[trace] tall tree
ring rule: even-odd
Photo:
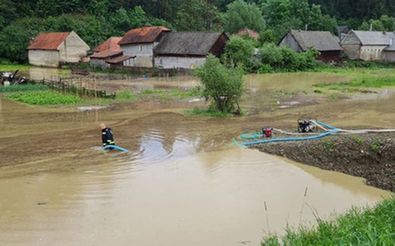
[[[227,10],[224,16],[224,27],[226,32],[234,33],[244,28],[249,28],[259,32],[263,30],[265,26],[265,22],[259,8],[256,4],[249,4],[242,0],[237,0],[227,6]]]

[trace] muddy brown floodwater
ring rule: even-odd
[[[0,98],[0,126],[2,130],[0,141],[0,245],[159,245],[258,245],[261,238],[268,233],[284,233],[285,226],[313,226],[317,216],[328,220],[354,206],[371,206],[392,193],[364,185],[362,179],[303,165],[254,150],[244,149],[232,145],[230,141],[245,129],[256,129],[264,125],[279,127],[293,126],[298,116],[311,115],[340,126],[374,126],[379,125],[392,126],[394,117],[394,96],[376,101],[337,101],[313,104],[302,107],[260,111],[257,115],[229,120],[185,117],[176,110],[108,110],[76,113],[67,108],[43,108],[23,105]],[[128,154],[102,153],[98,148],[100,141],[100,132],[98,125],[102,120],[113,128],[118,144],[131,150]]]

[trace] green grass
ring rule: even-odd
[[[26,84],[20,85],[16,84],[18,85],[13,85],[0,87],[0,93],[20,92],[25,91],[41,91],[50,89],[48,87],[48,86],[41,84]]]
[[[81,100],[78,96],[59,93],[60,92],[50,91],[26,91],[24,92],[18,92],[7,94],[7,98],[28,104],[37,105],[56,105],[71,104],[75,104],[77,103]]]
[[[349,82],[334,83],[330,83],[316,84],[315,86],[319,88],[325,88],[331,90],[341,91],[346,92],[351,92],[358,91],[362,89],[375,88],[391,87],[395,86],[395,76],[391,77],[376,77],[358,78],[353,80]]]
[[[20,64],[0,64],[0,71],[2,71],[13,72],[17,70],[22,71],[28,71],[31,67],[30,65]]]
[[[136,95],[131,91],[129,90],[120,90],[122,91],[117,91],[116,96],[116,100],[121,101],[133,101],[137,99]]]
[[[359,209],[354,208],[344,215],[340,216],[334,221],[328,221],[318,220],[318,225],[313,229],[300,228],[299,230],[288,229],[286,235],[281,238],[275,235],[264,238],[261,244],[263,246],[292,245],[293,246],[340,245],[381,245],[385,246],[395,245],[395,197],[384,201],[373,208]]]
[[[200,116],[218,118],[223,118],[232,116],[232,114],[230,113],[223,112],[217,111],[210,109],[200,109],[196,108],[191,110],[187,110],[183,113],[187,116]]]
[[[321,71],[321,72],[329,74],[334,74],[337,76],[344,76],[344,82],[334,83],[321,83],[315,84],[316,90],[322,92],[322,90],[330,90],[344,92],[358,92],[365,91],[370,88],[373,89],[377,89],[395,86],[395,69],[391,68],[375,67],[369,68],[365,68],[358,67],[354,68],[333,68]]]

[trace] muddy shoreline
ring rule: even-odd
[[[286,143],[276,143],[254,146],[252,147],[264,152],[280,156],[302,163],[318,167],[327,170],[336,171],[355,176],[365,178],[368,185],[395,192],[395,133],[390,133],[386,134],[341,135],[330,137],[317,141],[310,141]]]

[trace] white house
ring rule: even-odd
[[[129,66],[145,68],[151,68],[155,65],[153,64],[154,58],[153,50],[159,43],[162,38],[164,33],[170,32],[171,30],[165,27],[161,26],[153,26],[151,27],[145,27],[133,29],[127,32],[124,36],[119,43],[125,57],[135,57],[132,62],[124,63],[124,66]]]
[[[395,34],[392,32],[370,31],[357,31],[351,30],[341,41],[341,45],[346,53],[350,59],[359,59],[367,61],[381,61],[390,59],[395,62],[395,58],[393,55],[394,49],[393,45],[395,37]],[[386,54],[388,51],[388,55]]]
[[[28,48],[27,47],[28,53],[29,63],[33,65],[40,66],[57,67],[62,64],[69,63],[76,63],[80,62],[83,58],[87,56],[87,52],[91,49],[74,31],[71,32],[45,33],[39,34],[30,44]]]

